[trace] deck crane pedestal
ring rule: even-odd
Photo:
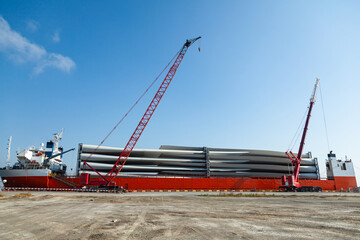
[[[309,122],[314,104],[316,100],[316,94],[319,84],[320,79],[317,78],[316,81],[313,92],[311,96],[306,120],[301,140],[297,156],[291,151],[285,152],[287,156],[295,166],[293,172],[293,174],[289,175],[285,175],[281,177],[281,185],[279,188],[280,191],[289,191],[293,192],[297,191],[302,192],[306,191],[315,192],[322,191],[321,187],[309,186],[301,186],[299,180],[299,173],[302,155],[303,149],[305,144],[305,140],[308,129]]]
[[[202,37],[198,37],[193,39],[187,40],[180,50],[174,62],[166,76],[155,95],[147,109],[125,147],[121,154],[112,168],[108,173],[104,176],[94,169],[91,165],[86,162],[83,162],[98,174],[101,179],[100,181],[91,181],[90,174],[88,173],[82,173],[80,177],[81,185],[84,187],[93,187],[110,188],[117,189],[122,187],[116,186],[114,179],[119,173],[122,169],[127,160],[140,137],[148,123],[161,100],[172,80],[189,47],[196,41]]]

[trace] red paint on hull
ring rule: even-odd
[[[40,188],[49,188],[50,186],[49,181],[49,177],[47,176],[26,176],[22,177],[7,177],[2,179],[7,181],[4,183],[5,187],[21,187]]]
[[[135,190],[139,191],[143,190],[147,191],[152,190],[156,191],[161,190],[277,190],[281,184],[281,179],[277,178],[252,178],[208,177],[196,177],[192,178],[186,177],[150,177],[142,176],[140,177],[118,177],[114,180],[117,186],[122,186],[130,191]],[[80,187],[80,176],[68,177],[61,177],[62,181],[60,181],[50,176],[32,176],[30,177],[10,177],[6,178],[7,182],[4,186],[9,187],[20,187],[43,188],[72,188],[63,182],[65,181]],[[336,177],[332,180],[307,180],[303,179],[299,181],[302,186],[315,186],[320,187],[324,190],[335,191],[346,190],[349,188],[357,187],[356,178],[354,177]],[[92,181],[101,180],[97,178],[92,178]]]
[[[356,177],[334,177],[335,183],[335,189],[336,191],[347,190],[349,188],[357,187]]]

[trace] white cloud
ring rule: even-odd
[[[35,32],[38,28],[40,24],[37,22],[33,20],[28,20],[27,22],[26,20],[27,29],[32,32]]]
[[[44,68],[49,67],[54,67],[66,72],[70,72],[71,70],[75,65],[73,61],[68,57],[63,56],[59,54],[51,53],[49,54],[48,54],[46,59],[38,64],[35,69],[35,73],[38,74],[42,72],[43,72]]]
[[[60,37],[58,29],[57,32],[56,30],[52,37],[53,42],[57,43],[58,42],[60,41]]]
[[[34,70],[36,75],[43,72],[45,68],[50,67],[56,68],[65,72],[69,72],[75,67],[75,63],[71,58],[55,53],[51,53],[47,52],[45,48],[34,43],[32,43],[27,39],[22,36],[17,32],[11,29],[7,21],[0,15],[0,51],[7,55],[11,60],[17,63],[30,63],[35,65]]]

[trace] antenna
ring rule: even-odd
[[[12,137],[11,135],[8,141],[8,145],[7,150],[9,151],[7,151],[6,166],[7,170],[10,166],[10,155],[11,147]]]
[[[63,127],[60,133],[58,133],[54,134],[56,141],[58,141],[62,139],[63,131]]]

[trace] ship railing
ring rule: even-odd
[[[19,169],[46,169],[46,167],[37,165],[33,164],[35,165],[29,164],[26,165],[22,168]]]
[[[143,175],[127,175],[125,176],[118,176],[118,178],[178,178],[182,179],[187,178],[199,178],[203,179],[203,178],[224,179],[279,179],[282,177],[262,177],[242,176],[209,176],[189,175],[159,175],[155,176],[147,175],[149,176]],[[67,179],[74,179],[79,177],[79,175],[63,175],[51,174],[51,176],[60,177],[58,178]],[[303,177],[305,178],[299,178],[302,180],[317,180],[314,178],[307,178]],[[320,180],[330,180],[327,178],[320,178]],[[94,179],[98,176],[93,176]]]
[[[70,179],[79,178],[79,175],[63,175],[55,174],[51,174],[51,176],[54,176],[60,178],[66,179]]]
[[[281,177],[268,177],[248,176],[209,176],[189,175],[159,175],[155,176],[149,175],[122,175],[117,177],[118,178],[152,178],[150,179],[157,178],[177,178],[181,179],[188,178],[193,178],[206,179],[210,178],[215,179],[281,179]],[[317,178],[312,178],[300,177],[301,180],[317,180]],[[79,176],[77,175],[75,176],[64,176],[65,179],[65,177],[74,178],[78,178]],[[97,178],[97,176],[93,174],[92,178]]]

